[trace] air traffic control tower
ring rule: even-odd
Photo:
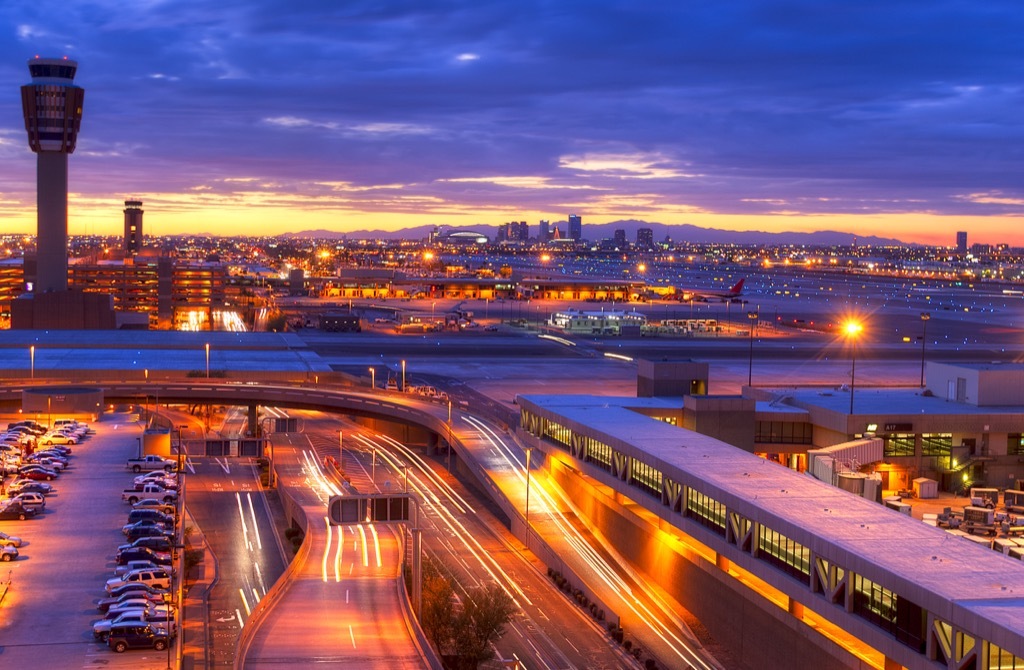
[[[78,62],[62,58],[34,58],[28,61],[32,82],[21,87],[23,109],[29,146],[37,155],[37,250],[35,258],[25,260],[26,293],[11,301],[11,329],[95,329],[116,327],[111,295],[68,289],[68,155],[74,151],[82,115],[84,89],[73,84]]]
[[[32,292],[66,291],[68,286],[67,233],[68,199],[68,155],[74,151],[81,120],[85,90],[73,84],[78,62],[65,59],[35,57],[27,62],[33,82],[21,87],[22,103],[29,146],[37,155],[37,260],[36,281]]]

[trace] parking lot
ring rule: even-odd
[[[10,588],[0,608],[0,668],[67,668],[93,666],[147,670],[167,667],[167,652],[144,650],[115,654],[93,637],[92,622],[102,617],[95,604],[105,594],[104,582],[114,576],[116,547],[126,541],[121,531],[130,508],[121,499],[121,490],[132,484],[133,474],[124,467],[127,459],[136,454],[143,427],[123,414],[104,414],[99,421],[89,423],[96,432],[74,447],[67,470],[52,482],[55,491],[46,498],[46,510],[31,519],[0,521],[0,530],[24,539],[18,560],[0,565],[0,581],[10,580]],[[4,426],[18,418],[0,417]]]

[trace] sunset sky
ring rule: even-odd
[[[276,234],[310,229],[391,230],[421,224],[494,225],[511,220],[564,220],[571,211],[591,224],[626,219],[742,230],[789,231],[837,230],[952,246],[957,229],[970,231],[970,241],[1024,245],[1024,7],[1019,0],[727,0],[718,3],[687,0],[528,0],[476,2],[420,0],[61,0],[0,4],[0,232],[35,232],[35,159],[26,142],[18,87],[31,81],[25,61],[35,55],[69,57],[80,62],[76,83],[87,90],[78,151],[70,158],[70,234],[119,234],[125,198],[143,199],[148,233]]]

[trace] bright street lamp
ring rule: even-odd
[[[206,342],[205,346],[206,368],[206,378],[209,379],[210,377],[210,344]]]
[[[35,346],[31,344],[30,348],[31,372],[31,379],[35,380],[34,379],[34,368],[35,350]]]
[[[930,318],[930,313],[926,312],[922,312],[920,316],[922,323],[921,354],[920,388],[924,388],[925,384],[925,356],[926,334],[927,323]]]
[[[749,354],[748,377],[748,387],[752,385],[752,373],[753,351],[753,334],[759,315],[757,311],[748,311],[747,316],[750,321],[749,336]]]
[[[851,351],[852,364],[851,371],[850,398],[850,408],[849,412],[852,416],[854,410],[855,371],[856,367],[856,344],[857,338],[863,330],[863,326],[859,322],[853,321],[847,321],[843,327],[843,331],[851,343],[852,350]]]

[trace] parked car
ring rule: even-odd
[[[38,443],[43,445],[64,444],[69,444],[74,445],[78,443],[78,439],[74,436],[68,435],[58,432],[51,431],[42,436],[38,439]]]
[[[110,596],[99,600],[96,608],[102,612],[108,612],[110,608],[116,605],[133,601],[143,600],[150,604],[161,604],[165,602],[165,593],[151,593],[138,590],[127,592],[118,597]]]
[[[4,532],[0,531],[0,546],[4,546],[21,547],[23,543],[22,539],[16,536],[12,536]]]
[[[18,549],[14,546],[9,545],[0,546],[0,559],[4,562],[9,562],[17,559],[19,555]]]
[[[107,640],[108,647],[116,653],[121,653],[130,649],[151,648],[157,651],[163,651],[168,647],[170,640],[167,633],[148,623],[137,623],[135,624],[125,624],[111,627]]]
[[[40,493],[32,492],[21,492],[16,495],[11,497],[10,501],[19,503],[27,509],[33,509],[37,514],[45,510],[46,502],[44,495]]]
[[[124,584],[131,582],[139,582],[158,588],[169,589],[171,580],[168,572],[161,568],[154,569],[146,569],[130,572],[120,577],[116,577],[106,581],[106,589],[109,594],[115,589]]]
[[[110,598],[118,598],[123,597],[127,594],[142,594],[159,597],[162,602],[163,596],[167,591],[167,589],[152,586],[148,584],[140,582],[129,582],[108,592]]]
[[[46,495],[53,491],[52,485],[48,483],[40,481],[35,481],[31,479],[19,479],[10,485],[7,490],[10,495],[16,495],[22,492],[37,492]]]
[[[50,481],[58,477],[58,472],[37,464],[21,465],[18,470],[18,476],[31,479]]]
[[[47,431],[46,427],[32,420],[21,420],[23,421],[13,422],[8,424],[8,430],[11,430],[19,426],[23,426],[33,430],[39,431],[41,434]]]
[[[167,473],[161,470],[138,475],[134,479],[134,483],[137,489],[143,487],[147,484],[156,484],[166,489],[177,490],[177,476],[173,473]]]
[[[126,565],[133,561],[148,561],[158,565],[170,565],[172,562],[171,554],[167,552],[161,552],[155,551],[146,547],[131,547],[117,552],[115,560],[118,565]]]
[[[151,569],[164,569],[173,576],[174,570],[172,566],[168,564],[159,564],[149,559],[134,559],[126,562],[115,567],[115,576],[121,576],[134,570]]]
[[[175,505],[166,503],[160,499],[154,498],[145,498],[133,504],[132,508],[137,510],[144,509],[153,509],[161,512],[165,514],[173,515],[175,511]]]
[[[143,547],[151,549],[157,552],[170,552],[172,543],[166,535],[157,535],[153,536],[145,536],[139,537],[127,544],[122,545],[118,547],[118,551],[126,550]]]
[[[168,612],[167,606],[159,605],[144,609],[139,608],[126,610],[113,619],[106,618],[98,620],[93,623],[93,637],[100,640],[106,640],[112,630],[125,624],[148,625],[155,631],[160,632],[168,636],[173,635],[175,623],[175,616],[173,611]]]
[[[133,542],[139,538],[158,537],[168,538],[172,535],[170,531],[165,531],[161,526],[140,526],[129,530],[125,536],[129,542]]]
[[[174,522],[174,516],[166,514],[158,510],[152,509],[132,509],[129,513],[127,520],[128,524],[133,524],[139,521],[146,520],[151,520],[160,522],[168,526],[173,526]]]
[[[14,519],[23,520],[35,516],[35,511],[24,507],[20,503],[14,502],[9,502],[0,509],[0,520],[9,520]]]
[[[47,468],[49,468],[59,473],[63,471],[67,465],[67,461],[62,459],[57,459],[49,456],[33,454],[24,459],[30,464],[37,464]]]
[[[150,528],[159,532],[155,534],[170,532],[174,522],[166,523],[160,520],[154,519],[143,519],[136,522],[127,524],[122,527],[122,531],[126,536],[135,533],[138,538],[138,531]]]

